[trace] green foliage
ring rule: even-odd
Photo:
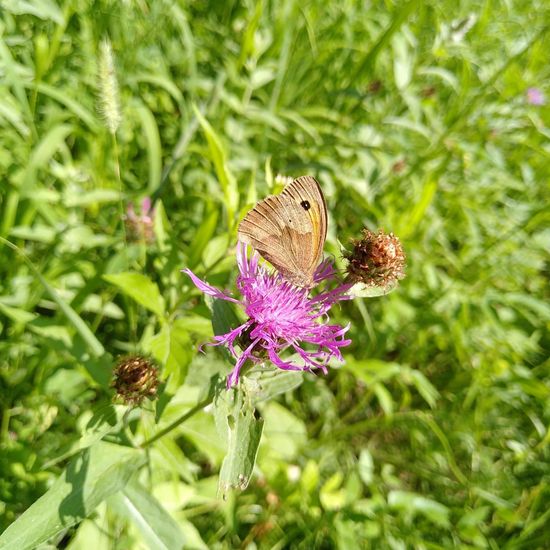
[[[132,474],[145,462],[143,454],[131,448],[99,442],[69,463],[64,473],[45,494],[28,508],[23,515],[4,532],[0,539],[1,547],[12,548],[32,549],[91,514],[106,498],[124,488]]]
[[[538,87],[549,97],[550,10],[546,2],[353,2],[242,1],[218,2],[2,1],[0,39],[0,532],[0,548],[33,548],[42,543],[77,549],[180,548],[544,548],[549,538],[549,381],[548,203],[550,106],[528,104],[526,89]],[[277,175],[313,174],[320,180],[329,205],[329,233],[325,251],[344,269],[341,250],[366,227],[391,231],[401,238],[408,258],[407,277],[389,294],[346,302],[334,312],[334,321],[350,325],[346,362],[324,376],[255,368],[248,371],[240,390],[220,393],[231,362],[220,348],[197,347],[239,321],[241,312],[221,300],[207,301],[180,270],[187,267],[219,288],[234,289],[236,226],[253,202],[271,192]],[[136,409],[112,402],[111,376],[118,357],[134,353],[153,357],[160,370],[159,398]],[[133,235],[124,219],[128,203],[138,204],[148,194],[156,201],[152,234]],[[100,65],[104,41],[112,45],[113,65]],[[119,101],[100,84],[102,70]],[[107,128],[108,107],[121,118]]]

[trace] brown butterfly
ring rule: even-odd
[[[297,286],[310,287],[314,285],[314,273],[321,260],[327,231],[327,212],[325,199],[318,182],[312,176],[301,176],[285,187],[281,194],[268,197],[258,203],[244,218],[238,228],[239,241],[250,245],[264,258],[268,261],[288,280]]]

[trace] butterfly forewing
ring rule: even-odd
[[[312,286],[315,269],[320,262],[326,237],[327,225],[326,203],[318,182],[311,176],[301,176],[288,185],[280,195],[271,196],[261,201],[245,216],[239,227],[239,239],[243,242],[249,244],[255,249],[290,281],[301,286]]]

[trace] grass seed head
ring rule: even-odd
[[[116,72],[114,56],[111,43],[108,39],[104,39],[100,44],[98,62],[98,80],[99,104],[98,109],[110,133],[114,135],[117,131],[120,125],[122,117],[120,108],[119,89]]]

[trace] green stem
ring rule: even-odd
[[[126,270],[130,269],[129,268],[129,262],[127,252],[127,236],[125,220],[125,215],[123,195],[123,187],[121,177],[118,141],[115,133],[110,135],[112,135],[115,166],[115,177],[118,184],[119,196],[120,194],[119,207],[120,213],[119,218],[122,223],[122,227],[126,254],[125,261],[126,259]]]
[[[2,412],[2,418],[0,430],[0,441],[7,439],[11,414],[11,409],[6,406]]]
[[[201,401],[165,428],[161,430],[149,439],[142,443],[140,447],[142,448],[146,448],[156,441],[163,437],[176,428],[181,424],[199,412],[213,401],[213,394],[209,393],[207,397]]]

